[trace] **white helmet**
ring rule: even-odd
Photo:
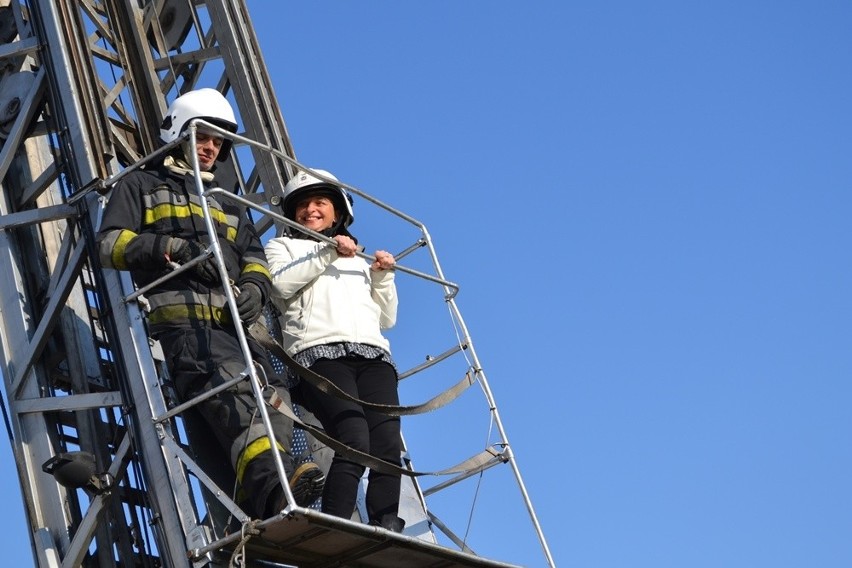
[[[170,143],[177,139],[191,120],[199,118],[232,132],[237,133],[237,123],[233,109],[225,97],[217,90],[210,88],[202,88],[185,93],[175,99],[168,109],[160,130],[160,137],[164,143]],[[218,159],[223,160],[227,158],[231,143],[226,138],[220,151]]]
[[[344,188],[327,181],[322,180],[308,172],[298,171],[288,182],[284,188],[282,208],[285,217],[295,221],[295,211],[298,204],[302,199],[311,195],[326,195],[331,198],[337,212],[341,218],[338,222],[338,226],[346,228],[355,220],[352,205],[353,201],[351,196]],[[327,171],[319,169],[313,169],[316,173],[332,180],[339,181],[334,175]]]

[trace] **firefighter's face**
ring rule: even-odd
[[[212,169],[220,152],[223,142],[223,138],[209,133],[203,132],[199,130],[196,135],[196,154],[198,158],[200,171],[208,171]]]

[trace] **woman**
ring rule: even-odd
[[[320,242],[294,228],[289,235],[271,239],[265,248],[273,281],[272,299],[283,314],[283,346],[296,361],[328,379],[352,397],[371,403],[398,406],[397,376],[388,341],[379,330],[394,326],[397,308],[393,256],[385,251],[377,251],[372,265],[357,256],[357,241],[347,230],[353,220],[351,198],[343,188],[305,172],[299,172],[284,188],[283,215],[303,226],[334,240],[335,244]],[[325,431],[343,444],[394,465],[400,466],[401,442],[399,418],[371,411],[356,403],[325,394],[305,381],[300,381],[298,388],[305,404],[321,422]],[[359,481],[366,467],[343,456],[335,455],[327,475],[322,501],[322,512],[349,519],[354,512]],[[398,517],[400,476],[370,470],[365,504],[369,522],[400,533],[405,522]],[[322,170],[314,170],[320,175],[336,182],[335,176]]]

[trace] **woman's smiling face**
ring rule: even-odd
[[[298,203],[295,210],[295,220],[302,225],[312,230],[319,232],[332,227],[336,221],[334,205],[331,199],[326,196],[318,195],[305,198]]]

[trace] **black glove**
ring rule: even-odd
[[[263,303],[261,290],[256,284],[250,283],[246,283],[241,286],[239,295],[236,296],[236,305],[241,320],[247,325],[253,323],[259,316],[263,308]]]
[[[194,241],[190,241],[177,237],[172,237],[168,246],[168,253],[170,260],[179,264],[183,264],[203,254],[206,249],[201,243]],[[220,283],[221,281],[215,257],[210,254],[206,259],[195,265],[192,271],[203,283],[210,284]]]

